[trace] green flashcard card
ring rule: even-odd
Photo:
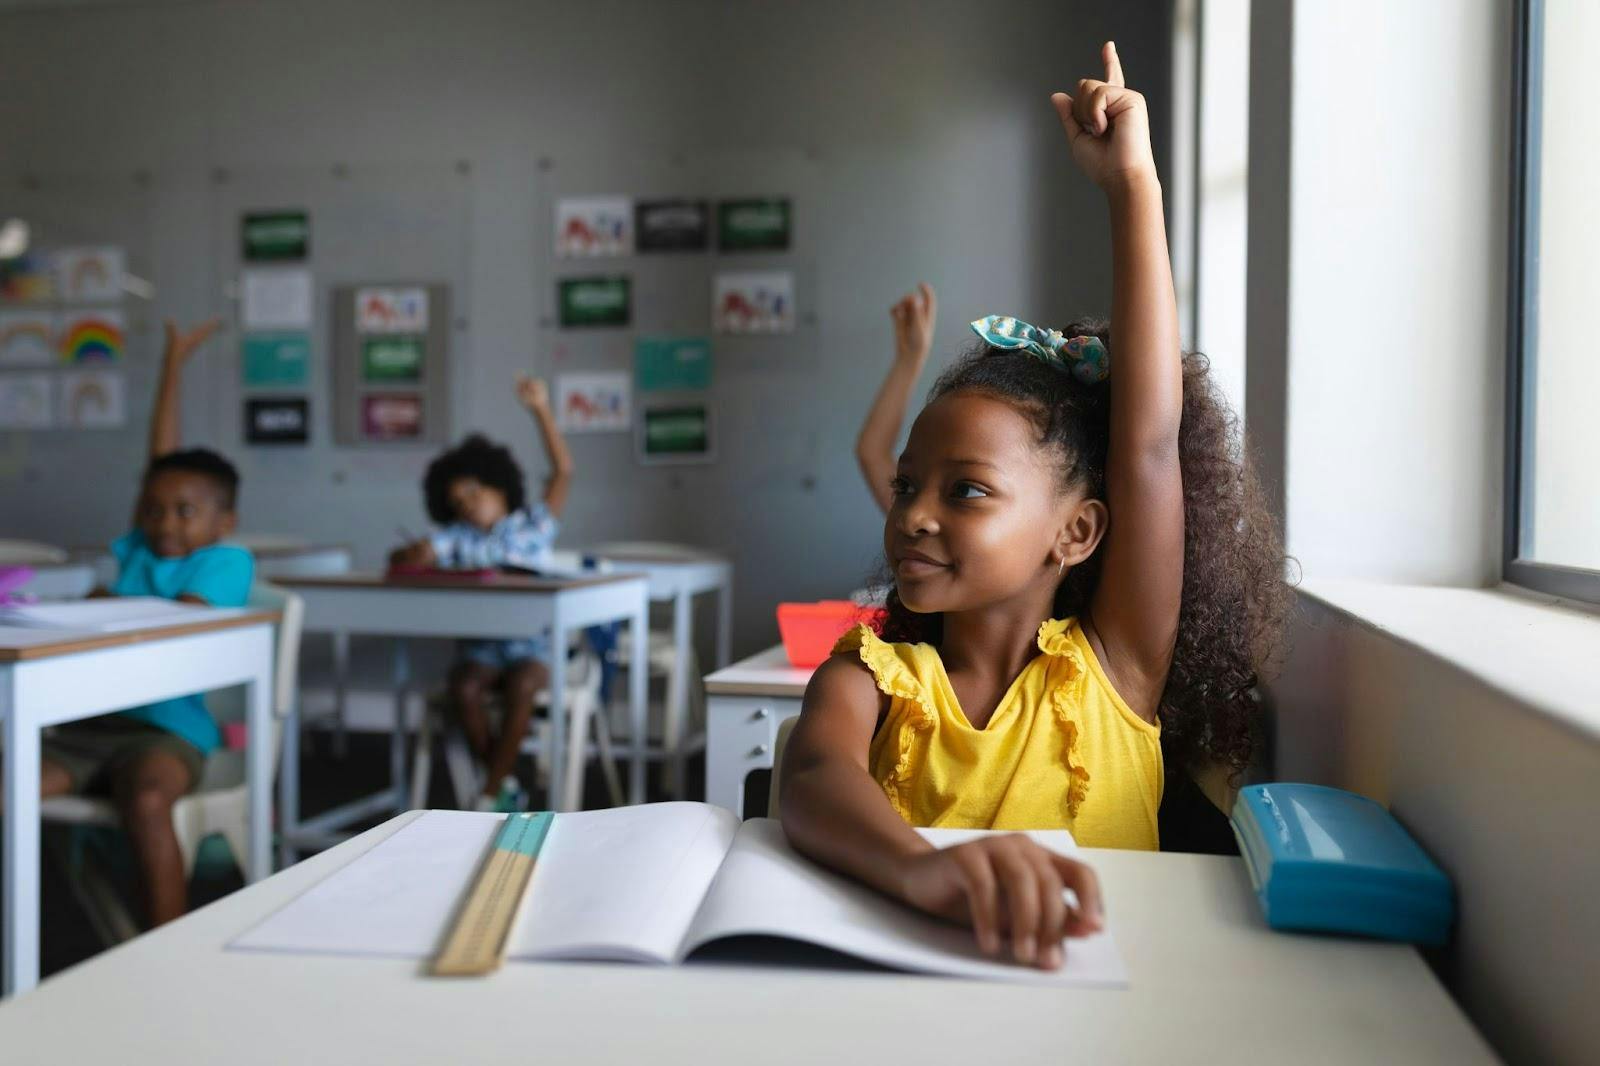
[[[712,379],[711,345],[709,339],[701,337],[645,337],[637,340],[635,347],[636,384],[639,391],[684,391],[709,389]]]
[[[408,335],[365,336],[362,340],[362,379],[369,382],[419,381],[422,376],[425,354],[423,337]]]
[[[241,359],[243,383],[246,387],[269,386],[301,386],[306,383],[310,356],[310,339],[305,333],[252,333],[243,335]]]
[[[628,326],[631,318],[631,279],[625,276],[562,279],[558,282],[559,296],[559,323],[562,328],[589,327]]]

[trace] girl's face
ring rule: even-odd
[[[459,520],[487,532],[508,513],[506,495],[500,490],[489,486],[472,477],[463,477],[450,482],[447,493],[450,505],[454,513]]]
[[[1104,528],[1104,505],[1060,488],[1059,457],[1039,443],[1037,428],[1011,404],[982,394],[955,391],[932,402],[918,417],[899,461],[893,500],[885,525],[885,550],[902,604],[916,613],[963,611],[1009,603],[1021,597],[1052,599],[1059,580],[1061,558],[1070,566],[1088,557]]]

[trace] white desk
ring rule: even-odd
[[[1414,951],[1404,946],[1273,934],[1264,927],[1239,860],[1192,855],[1090,851],[1105,888],[1112,923],[1132,979],[1128,990],[1072,990],[860,971],[709,963],[662,967],[607,963],[513,963],[485,979],[424,978],[413,960],[334,958],[224,951],[225,943],[415,817],[410,813],[55,977],[0,1010],[0,1042],[8,1061],[126,1062],[130,1053],[168,1065],[380,1062],[390,1066],[452,1062],[642,1063],[695,1066],[741,1058],[777,1066],[881,1062],[936,1066],[981,1063],[1161,1063],[1222,1060],[1231,1066],[1393,1063],[1475,1066],[1495,1059]]]
[[[706,676],[704,680],[707,697],[706,801],[726,808],[743,817],[745,779],[752,770],[773,767],[773,748],[780,723],[800,713],[801,701],[814,669],[791,667],[781,644]]]
[[[4,747],[0,752],[4,841],[4,992],[13,993],[33,988],[38,978],[41,730],[47,726],[87,718],[163,699],[242,684],[246,686],[247,762],[250,838],[246,874],[253,881],[269,875],[272,759],[271,724],[275,614],[256,609],[197,609],[195,622],[110,634],[0,626],[0,715]]]
[[[630,719],[633,735],[629,782],[630,802],[644,802],[644,745],[647,673],[647,581],[642,575],[613,573],[566,579],[502,576],[487,580],[439,576],[393,578],[375,574],[278,578],[276,582],[305,599],[305,631],[330,631],[396,637],[395,682],[395,725],[391,740],[391,787],[303,822],[299,819],[298,711],[286,719],[280,782],[281,823],[286,844],[326,845],[335,831],[376,813],[401,811],[409,807],[405,776],[406,703],[411,678],[404,637],[522,639],[549,631],[554,649],[550,665],[550,808],[557,804],[565,746],[565,656],[569,635],[588,626],[623,620],[631,625],[635,656],[630,673]]]

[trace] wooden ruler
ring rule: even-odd
[[[553,822],[553,811],[508,815],[495,838],[494,844],[462,906],[440,952],[434,958],[429,972],[438,976],[475,976],[491,973],[503,964],[511,930],[533,875],[536,860]]]

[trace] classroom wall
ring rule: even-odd
[[[226,182],[266,188],[279,172],[293,189],[342,165],[382,197],[413,171],[420,199],[465,219],[447,271],[460,282],[453,409],[458,433],[471,426],[513,443],[526,466],[538,468],[533,436],[507,385],[518,367],[550,372],[556,339],[539,325],[551,279],[546,194],[555,175],[606,174],[606,158],[743,160],[767,182],[751,194],[785,194],[787,160],[796,162],[796,233],[807,249],[800,299],[806,337],[793,365],[721,359],[714,398],[726,432],[714,466],[644,469],[634,462],[632,438],[614,435],[573,438],[578,476],[564,543],[657,537],[703,544],[733,554],[738,567],[736,652],[751,652],[777,636],[770,609],[777,599],[840,595],[861,584],[878,554],[882,526],[855,469],[852,438],[892,348],[886,307],[919,278],[938,286],[941,308],[932,376],[965,341],[965,321],[1000,310],[1048,321],[1109,306],[1108,232],[1099,195],[1073,171],[1047,93],[1094,69],[1098,41],[1115,36],[1134,82],[1151,97],[1163,166],[1169,4],[1041,1],[769,4],[611,0],[583,3],[288,0],[268,4],[208,2],[30,9],[0,14],[9,91],[0,98],[0,189],[67,190],[84,183],[99,203],[128,202],[136,264],[157,284],[155,303],[132,308],[130,426],[101,434],[0,434],[0,533],[76,543],[109,539],[123,528],[138,468],[162,314],[189,320],[230,311],[216,263],[236,238]],[[376,565],[399,523],[421,523],[418,483],[427,452],[352,453],[315,445],[313,459],[243,448],[237,437],[236,337],[201,355],[186,392],[185,435],[236,457],[244,475],[243,529],[357,543],[361,565]],[[592,192],[635,192],[595,177]]]

